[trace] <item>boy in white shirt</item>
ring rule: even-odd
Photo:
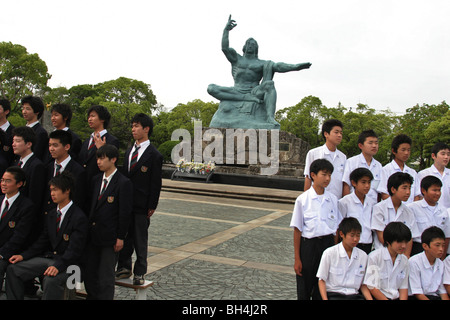
[[[414,215],[403,202],[407,200],[411,192],[412,178],[408,173],[397,172],[389,177],[388,186],[390,197],[374,205],[372,212],[372,221],[371,225],[376,234],[374,242],[376,250],[384,245],[383,231],[388,223],[394,221],[399,221],[404,223],[411,231],[413,239],[419,235]],[[410,257],[412,248],[412,241],[410,241],[405,252],[406,257]]]
[[[445,252],[447,252],[450,238],[450,218],[446,208],[442,206],[440,200],[442,183],[439,178],[430,175],[423,178],[421,182],[421,191],[423,195],[423,199],[422,200],[407,204],[407,206],[414,214],[417,224],[418,230],[420,234],[429,227],[436,226],[443,230],[446,238],[445,241]],[[422,252],[423,250],[420,237],[419,236],[413,239],[412,255]]]
[[[372,198],[378,203],[378,193],[377,189],[381,178],[382,165],[374,157],[378,151],[378,137],[373,130],[365,130],[358,136],[358,146],[361,150],[360,154],[347,159],[343,175],[343,196],[351,193],[353,189],[350,177],[350,174],[357,168],[361,167],[366,168],[372,172],[373,178],[371,184],[371,188],[368,194]]]
[[[339,210],[343,218],[348,217],[355,217],[362,226],[361,237],[357,247],[369,254],[371,252],[373,241],[371,225],[372,209],[377,202],[367,194],[371,191],[371,183],[373,179],[372,173],[369,169],[360,167],[352,171],[350,175],[350,179],[353,189],[352,193],[348,194],[338,201]]]
[[[305,161],[305,170],[304,172],[305,176],[304,191],[308,190],[312,184],[312,180],[309,168],[313,161],[317,159],[325,159],[332,163],[334,169],[332,174],[330,183],[327,187],[327,190],[334,194],[339,200],[342,196],[342,178],[347,157],[344,153],[337,149],[338,145],[341,143],[343,134],[343,125],[341,121],[334,119],[326,120],[322,127],[322,135],[326,141],[324,145],[310,150],[308,152]]]
[[[294,254],[295,260],[294,269],[296,274],[297,288],[297,295],[299,300],[310,300],[311,298],[320,300],[320,295],[318,291],[316,274],[323,251],[336,243],[336,231],[341,218],[338,208],[337,199],[332,193],[327,191],[326,188],[330,182],[333,170],[333,166],[327,159],[318,159],[313,161],[310,167],[311,177],[314,182],[313,186],[299,196],[296,200],[290,225],[294,230]]]
[[[366,285],[362,284],[367,264],[367,254],[363,251],[356,247],[359,241],[361,230],[361,226],[357,219],[352,217],[348,217],[343,219],[339,225],[339,234],[342,239],[342,242],[325,250],[322,256],[318,270],[317,275],[319,279],[318,284],[321,296],[323,300],[364,300],[362,299],[373,300]],[[362,295],[358,292],[361,290]]]
[[[411,239],[411,233],[408,227],[401,222],[390,222],[383,231],[383,237],[385,241],[385,246],[370,253],[368,257],[368,262],[364,281],[373,297],[377,300],[408,300],[408,286],[409,266],[408,259],[404,254],[408,243]]]
[[[407,173],[412,176],[413,180],[411,184],[411,193],[408,199],[404,201],[410,202],[420,199],[420,191],[417,185],[416,180],[417,172],[413,169],[407,166],[406,163],[410,156],[411,151],[412,139],[404,134],[400,134],[394,138],[391,144],[391,151],[394,158],[392,161],[384,166],[381,172],[381,179],[377,190],[381,195],[381,199],[386,200],[389,196],[389,191],[387,187],[387,182],[389,178],[393,173],[398,172],[402,172]]]
[[[444,261],[444,276],[443,280],[444,286],[446,290],[448,295],[450,295],[450,254]]]
[[[441,258],[444,253],[445,236],[442,229],[433,226],[425,230],[422,234],[422,243],[424,250],[424,252],[417,254],[409,259],[410,274],[409,279],[409,295],[411,299],[424,300],[450,300],[443,284],[444,264]]]
[[[447,166],[450,160],[450,147],[446,144],[442,142],[438,142],[432,147],[431,152],[431,156],[434,163],[428,168],[421,171],[417,174],[417,184],[420,185],[421,180],[428,175],[432,175],[438,177],[442,182],[441,197],[440,201],[445,208],[450,208],[450,170]]]

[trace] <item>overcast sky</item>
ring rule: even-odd
[[[222,32],[230,13],[238,25],[230,34],[230,46],[240,53],[246,38],[253,37],[259,42],[259,59],[288,63],[311,62],[313,66],[308,70],[274,75],[278,96],[277,109],[296,105],[304,96],[318,96],[327,107],[335,107],[340,102],[348,108],[362,102],[377,110],[388,109],[400,113],[417,104],[438,104],[444,100],[449,102],[450,89],[450,1],[382,0],[373,1],[329,0],[318,1],[282,0],[273,1],[235,0],[218,1],[210,0],[175,0],[169,1],[117,0],[54,0],[15,0],[3,2],[0,23],[0,41],[8,41],[25,46],[30,53],[37,53],[46,63],[52,78],[49,83],[50,87],[64,86],[68,88],[80,84],[94,84],[124,76],[150,84],[157,100],[168,108],[197,99],[205,101],[217,101],[205,91],[209,83],[232,87],[231,67],[221,50]]]

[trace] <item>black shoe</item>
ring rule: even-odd
[[[141,275],[134,275],[133,280],[133,285],[143,285],[145,282],[144,275],[140,276]]]
[[[132,273],[131,270],[124,268],[120,268],[120,269],[116,271],[115,276],[116,279],[122,279],[131,277]]]

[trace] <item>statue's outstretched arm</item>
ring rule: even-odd
[[[310,68],[311,64],[311,63],[307,62],[309,63],[290,64],[279,62],[274,64],[273,69],[274,72],[279,72],[281,73],[293,71],[297,71]]]
[[[222,39],[222,50],[225,55],[230,62],[233,63],[237,61],[238,57],[237,52],[232,48],[230,48],[229,43],[229,31],[230,31],[236,26],[236,22],[235,21],[231,19],[231,15],[230,15],[227,23],[224,29]]]

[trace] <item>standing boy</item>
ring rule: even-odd
[[[338,201],[339,210],[343,218],[348,217],[353,217],[358,220],[362,227],[360,240],[357,246],[367,254],[371,253],[373,241],[371,224],[372,212],[373,206],[377,203],[376,200],[368,196],[371,189],[371,182],[373,179],[372,173],[369,169],[360,167],[352,171],[350,175],[350,179],[353,190],[352,193],[348,194]]]
[[[14,155],[12,147],[12,131],[14,127],[8,120],[11,110],[11,106],[9,100],[5,99],[0,99],[0,129],[5,133],[2,139],[2,143],[0,146],[0,165],[3,169],[3,171],[12,164],[14,159]]]
[[[336,196],[325,189],[330,183],[333,170],[333,166],[327,159],[317,159],[312,162],[309,170],[311,178],[314,183],[311,188],[300,195],[296,200],[290,225],[294,230],[294,250],[295,260],[294,269],[296,274],[297,288],[297,295],[299,300],[320,299],[320,294],[318,290],[318,280],[316,276],[317,271],[323,251],[336,243],[336,231],[341,218],[338,207]]]
[[[96,154],[97,149],[106,144],[114,145],[119,150],[119,140],[106,130],[109,126],[111,115],[105,106],[98,105],[94,105],[87,110],[88,120],[88,125],[93,131],[90,137],[83,142],[77,161],[85,168],[88,179],[90,179],[101,172],[100,171],[97,165]]]
[[[445,253],[444,249],[445,243],[445,236],[441,228],[435,227],[430,227],[423,232],[421,238],[424,251],[414,256],[409,259],[410,274],[409,279],[409,295],[418,300],[449,300],[449,297],[443,284],[444,264],[441,258]]]
[[[81,149],[82,142],[78,135],[69,128],[72,117],[72,111],[71,107],[67,104],[54,104],[51,109],[51,120],[53,127],[57,130],[63,130],[68,132],[71,134],[72,140],[70,144],[71,146],[69,153],[73,159],[77,159],[79,153]]]
[[[69,173],[63,173],[50,181],[50,187],[53,200],[58,206],[48,214],[44,230],[37,241],[32,244],[28,249],[17,255],[13,255],[9,260],[12,264],[7,268],[6,287],[7,298],[13,300],[24,300],[24,282],[31,280],[38,276],[43,277],[43,300],[58,300],[63,299],[64,291],[68,274],[66,270],[68,266],[79,264],[86,242],[88,223],[85,213],[72,202],[70,197],[73,186],[73,179]]]
[[[404,255],[407,245],[411,239],[411,233],[408,227],[404,223],[395,221],[389,223],[383,231],[384,247],[375,250],[369,254],[367,267],[364,282],[367,286],[372,296],[377,300],[408,300],[408,289],[409,267],[408,258]]]
[[[25,174],[23,170],[17,167],[9,167],[5,171],[1,180],[1,188],[3,195],[0,196],[0,287],[1,289],[6,269],[9,264],[8,260],[14,253],[22,251],[25,246],[29,245],[29,235],[35,220],[34,204],[26,197],[20,193],[20,188],[25,184]]]
[[[421,235],[424,230],[432,226],[440,227],[443,230],[446,237],[445,242],[445,252],[447,252],[450,239],[450,218],[446,209],[440,202],[442,182],[438,177],[430,175],[423,178],[421,182],[421,191],[423,196],[422,200],[407,204],[407,206],[414,214],[418,229],[419,234]],[[423,251],[420,236],[419,236],[413,239],[412,255],[419,253]]]
[[[409,197],[411,193],[412,178],[409,174],[401,172],[397,172],[389,177],[388,186],[390,197],[374,205],[372,213],[372,229],[375,231],[376,235],[374,243],[376,249],[380,248],[384,245],[383,232],[387,224],[393,221],[399,221],[404,223],[411,231],[413,239],[419,234],[414,215],[403,202],[405,202]],[[409,258],[411,254],[412,245],[412,241],[410,241],[404,254]]]
[[[39,158],[42,162],[46,162],[48,159],[48,133],[44,128],[39,122],[44,112],[44,104],[41,98],[34,96],[25,96],[21,101],[23,118],[26,120],[26,126],[31,128],[35,131],[36,137],[35,142],[33,147],[33,151],[37,158]]]
[[[110,300],[114,299],[116,254],[123,248],[124,240],[129,228],[133,202],[133,186],[130,180],[117,170],[116,163],[119,156],[118,150],[114,145],[105,144],[96,151],[98,167],[102,173],[94,177],[92,181],[94,187],[92,191],[93,196],[89,216],[89,238],[86,250],[85,263],[84,281],[88,299],[97,300]]]
[[[381,179],[377,190],[381,195],[381,199],[387,199],[389,196],[389,192],[387,184],[389,178],[393,173],[397,172],[401,172],[409,174],[413,179],[411,185],[411,192],[409,197],[404,202],[412,202],[420,198],[420,191],[416,180],[417,172],[413,169],[407,166],[406,163],[410,157],[412,142],[411,138],[404,134],[400,134],[394,138],[391,144],[391,151],[393,156],[393,160],[389,163],[384,166],[381,175]]]
[[[440,201],[443,206],[450,209],[450,170],[447,166],[450,160],[450,147],[446,144],[442,142],[438,142],[432,147],[431,152],[431,156],[433,160],[433,165],[430,167],[419,172],[417,176],[417,182],[419,186],[421,181],[421,180],[428,175],[432,175],[438,177],[442,182],[441,196]]]
[[[322,300],[364,300],[362,299],[373,300],[367,288],[363,283],[364,276],[367,262],[367,254],[356,247],[360,238],[361,226],[357,219],[352,217],[347,217],[342,220],[338,227],[341,242],[329,248],[324,251],[321,259],[317,274],[319,280],[318,284]],[[361,291],[362,295],[358,292]]]
[[[304,191],[308,190],[311,186],[313,181],[309,169],[313,161],[317,159],[325,159],[332,163],[333,167],[332,177],[327,190],[334,194],[339,200],[342,196],[342,181],[345,163],[346,161],[346,155],[336,148],[342,142],[343,129],[343,125],[341,121],[334,119],[324,121],[322,128],[322,135],[326,141],[324,145],[308,151],[305,162],[305,176]]]
[[[133,185],[133,211],[131,217],[130,227],[125,241],[123,250],[120,251],[116,275],[117,278],[125,278],[131,276],[132,255],[134,250],[136,253],[136,259],[133,272],[134,273],[133,284],[144,284],[144,276],[147,272],[148,228],[150,224],[150,219],[157,207],[162,183],[162,163],[163,157],[158,151],[150,142],[149,138],[153,129],[153,121],[147,114],[139,113],[134,116],[132,120],[132,133],[135,143],[125,154],[125,158],[123,168],[123,174],[130,179]]]
[[[366,168],[371,171],[373,178],[371,182],[371,187],[368,196],[377,202],[378,202],[378,195],[377,188],[380,182],[382,166],[374,157],[378,151],[378,137],[373,130],[365,130],[358,136],[358,146],[361,150],[360,154],[346,160],[343,176],[343,196],[350,194],[353,189],[352,183],[349,175],[357,168]]]
[[[74,183],[74,187],[72,191],[72,199],[77,206],[86,212],[85,199],[87,194],[87,190],[86,174],[84,168],[69,155],[72,141],[71,133],[69,131],[59,130],[55,130],[49,134],[49,151],[52,161],[48,162],[46,169],[46,175],[47,181],[65,171],[71,172],[75,180]],[[47,187],[45,195],[43,206],[45,214],[55,207],[54,203],[51,199],[50,191]]]

